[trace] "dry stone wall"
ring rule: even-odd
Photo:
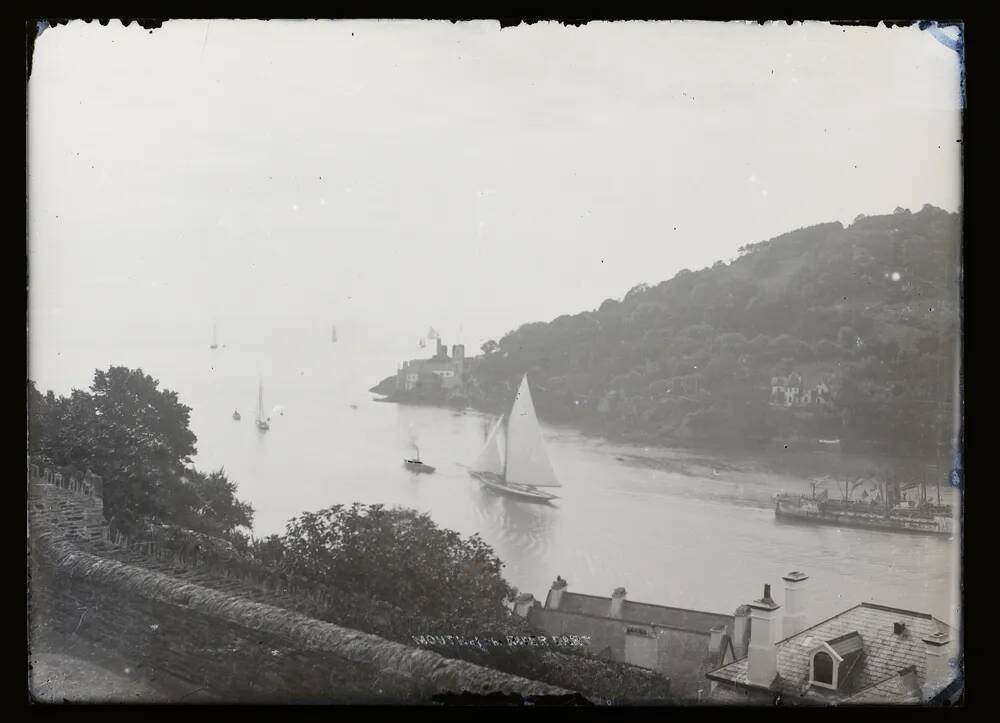
[[[101,499],[94,491],[57,482],[40,470],[30,486],[31,575],[29,612],[35,632],[43,626],[56,633],[79,635],[138,662],[151,678],[162,672],[231,702],[432,703],[438,695],[467,693],[481,695],[501,693],[538,702],[572,696],[567,690],[460,661],[311,618],[298,612],[232,595],[136,565],[109,559],[80,548],[81,541],[106,537]]]

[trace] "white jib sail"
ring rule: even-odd
[[[560,487],[546,450],[532,400],[526,374],[522,381],[513,405],[507,429],[507,451],[505,477],[507,482],[538,487]]]
[[[503,420],[502,416],[493,427],[478,458],[477,459],[473,468],[475,471],[488,472],[498,475],[503,475],[503,467],[497,443],[497,435]]]

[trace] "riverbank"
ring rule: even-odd
[[[777,440],[759,443],[725,443],[714,440],[673,437],[637,431],[616,430],[596,421],[581,420],[574,422],[545,422],[548,426],[569,430],[589,439],[624,447],[619,460],[634,466],[656,469],[700,478],[721,476],[727,473],[771,474],[796,478],[829,477],[835,480],[863,477],[883,477],[911,470],[916,474],[923,463],[919,460],[897,458],[889,455],[842,452],[839,447]],[[423,400],[407,396],[390,394],[376,398],[372,401],[410,406],[472,411],[484,414],[499,415],[502,410],[471,401]],[[946,470],[939,473],[940,481],[929,475],[926,482],[932,487],[937,480],[943,487],[948,485]]]

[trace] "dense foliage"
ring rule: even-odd
[[[415,638],[438,636],[460,642],[420,643],[449,657],[454,657],[576,690],[594,697],[613,700],[665,697],[669,687],[661,676],[632,666],[594,658],[578,649],[556,648],[542,649],[509,644],[489,645],[485,641],[506,641],[511,636],[524,638],[537,633],[509,607],[518,593],[502,576],[503,564],[477,534],[468,538],[437,526],[428,516],[409,509],[355,503],[304,514],[288,522],[286,534],[253,541],[251,548],[255,563],[278,569],[298,580],[311,580],[325,589],[323,606],[314,613],[326,620],[412,645]]]
[[[213,536],[240,539],[253,522],[253,508],[236,497],[236,486],[221,469],[207,474],[192,467],[196,438],[189,426],[190,408],[182,404],[175,392],[159,388],[159,382],[139,369],[112,367],[106,371],[97,370],[90,391],[73,390],[69,396],[56,396],[51,390],[44,396],[28,381],[29,454],[44,465],[52,465],[78,477],[88,470],[104,478],[104,507],[106,516],[122,531],[138,530],[150,522],[173,524]]]
[[[487,345],[471,366],[468,394],[473,405],[503,410],[522,372],[529,374],[540,416],[556,422],[594,423],[604,432],[650,441],[700,440],[742,444],[792,438],[840,438],[845,447],[866,444],[906,456],[937,455],[951,442],[959,340],[960,218],[927,205],[917,214],[899,208],[893,215],[857,218],[849,227],[829,222],[739,248],[739,258],[698,271],[683,270],[662,284],[636,286],[620,300],[607,299],[597,310],[526,325]],[[831,404],[784,407],[772,397],[771,379],[799,372],[809,382],[829,380]]]
[[[477,635],[509,633],[512,625],[509,606],[517,592],[502,577],[503,564],[477,534],[466,538],[453,531],[440,528],[428,516],[413,510],[355,503],[350,506],[337,505],[317,512],[305,513],[289,522],[284,535],[259,542],[255,547],[257,558],[280,565],[286,572],[322,581],[334,581],[339,588],[390,604],[419,622],[418,627],[405,630],[408,635],[435,634]]]

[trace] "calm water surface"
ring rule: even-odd
[[[542,600],[557,573],[568,580],[572,590],[605,596],[621,585],[634,600],[726,613],[758,596],[769,581],[780,604],[783,598],[781,575],[798,569],[811,577],[810,603],[816,620],[864,600],[923,611],[954,621],[958,543],[945,538],[776,522],[770,500],[774,492],[810,489],[805,479],[758,472],[737,458],[697,459],[683,451],[619,446],[584,437],[571,429],[544,427],[552,462],[563,483],[556,506],[548,507],[514,501],[481,488],[466,472],[483,443],[485,418],[478,413],[377,403],[366,390],[394,370],[398,359],[420,355],[416,349],[369,352],[353,346],[342,330],[337,345],[330,342],[329,331],[314,327],[309,335],[289,332],[284,338],[219,338],[224,347],[212,352],[206,339],[67,339],[65,349],[40,349],[32,360],[32,374],[43,390],[88,386],[93,369],[114,363],[142,367],[192,407],[192,427],[198,438],[197,466],[204,469],[223,466],[256,511],[256,535],[282,532],[290,517],[339,503],[401,505],[429,513],[438,524],[465,534],[479,533],[506,563],[506,578]],[[418,440],[423,461],[438,467],[435,475],[414,475],[401,467],[412,437]],[[271,431],[259,434],[253,423],[259,373],[263,377],[265,409],[272,410]],[[673,472],[618,460],[632,456],[658,457],[671,464]],[[230,419],[235,407],[243,414],[241,422]]]

